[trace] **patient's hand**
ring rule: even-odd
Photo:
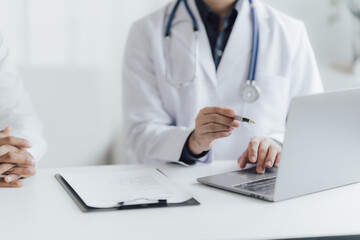
[[[35,167],[35,162],[33,158],[30,153],[28,153],[26,149],[31,147],[30,143],[24,139],[9,136],[10,129],[8,128],[0,132],[0,175],[7,175],[3,178],[0,178],[0,187],[21,187],[23,184],[19,179],[23,177],[29,177],[35,175],[36,172]]]
[[[246,164],[249,163],[253,164],[257,163],[257,170],[256,168],[257,173],[264,173],[266,168],[270,168],[274,166],[277,168],[279,164],[279,160],[282,147],[280,145],[270,138],[257,137],[253,137],[250,141],[249,145],[247,149],[238,159],[238,163],[241,168],[245,168]]]

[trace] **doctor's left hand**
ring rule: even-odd
[[[249,145],[247,149],[238,159],[238,163],[240,168],[244,168],[249,163],[254,164],[258,164],[256,169],[257,173],[264,173],[266,168],[278,167],[281,150],[281,146],[272,139],[271,138],[257,137],[253,137],[250,141]]]

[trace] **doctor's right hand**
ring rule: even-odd
[[[192,133],[189,139],[189,149],[193,154],[198,155],[202,153],[211,149],[214,140],[221,138],[227,137],[231,135],[234,129],[240,126],[240,122],[232,118],[236,116],[235,112],[232,108],[212,107],[206,107],[201,109],[196,118],[195,123],[195,129]]]

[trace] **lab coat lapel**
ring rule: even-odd
[[[220,81],[234,64],[243,66],[238,69],[245,69],[246,72],[238,74],[241,76],[246,76],[247,78],[249,68],[252,43],[252,29],[251,12],[250,5],[248,0],[242,0],[241,7],[236,20],[221,60],[218,67],[217,77]],[[256,1],[254,2],[259,20],[260,28],[260,40],[266,33],[265,29],[268,29],[268,27],[264,20],[267,16],[260,1]]]
[[[213,58],[211,49],[209,41],[205,27],[203,22],[201,18],[195,2],[195,0],[189,0],[189,5],[198,23],[199,27],[199,37],[200,59],[200,63],[203,71],[207,76],[211,83],[215,86],[217,85],[217,81],[215,64]]]
[[[241,7],[235,22],[224,52],[218,67],[217,75],[218,79],[222,79],[230,67],[232,69],[232,65],[236,64],[246,65],[245,69],[247,70],[248,68],[247,66],[249,61],[241,62],[245,59],[248,59],[250,55],[252,26],[251,19],[251,15],[250,8],[248,0],[241,0]],[[236,78],[236,76],[233,77]]]
[[[217,82],[216,77],[216,71],[215,66],[212,55],[210,45],[205,28],[199,13],[196,5],[195,0],[188,0],[188,4],[198,23],[199,27],[199,45],[200,51],[199,55],[200,59],[200,72],[204,73],[212,84],[216,86]],[[184,3],[180,3],[174,19],[172,24],[171,33],[175,41],[179,41],[180,45],[189,56],[193,56],[192,44],[195,40],[191,37],[194,36],[192,24],[191,19],[184,5]],[[173,8],[174,4],[170,4],[166,11],[167,15],[165,19],[165,23],[167,23],[169,15]],[[201,73],[200,77],[204,75]]]
[[[185,51],[185,54],[189,54],[189,56],[193,55],[192,42],[191,42],[193,34],[192,25],[192,23],[183,3],[180,3],[180,4],[175,14],[175,16],[171,26],[170,33],[171,31],[172,42],[176,42],[178,47],[182,48],[183,51]],[[168,5],[167,9],[166,10],[166,15],[164,23],[164,26],[162,34],[165,34],[165,30],[172,10],[175,4],[175,2],[173,3]]]

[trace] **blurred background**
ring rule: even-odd
[[[44,133],[49,145],[48,153],[40,163],[40,167],[47,167],[93,165],[125,162],[122,155],[121,71],[123,53],[128,31],[133,21],[165,5],[168,0],[13,0],[0,0],[0,31],[10,49],[11,57],[21,74],[25,85],[30,94],[34,106],[44,126]],[[360,0],[265,0],[263,1],[288,14],[304,21],[318,61],[324,85],[326,91],[355,87],[360,85]]]

